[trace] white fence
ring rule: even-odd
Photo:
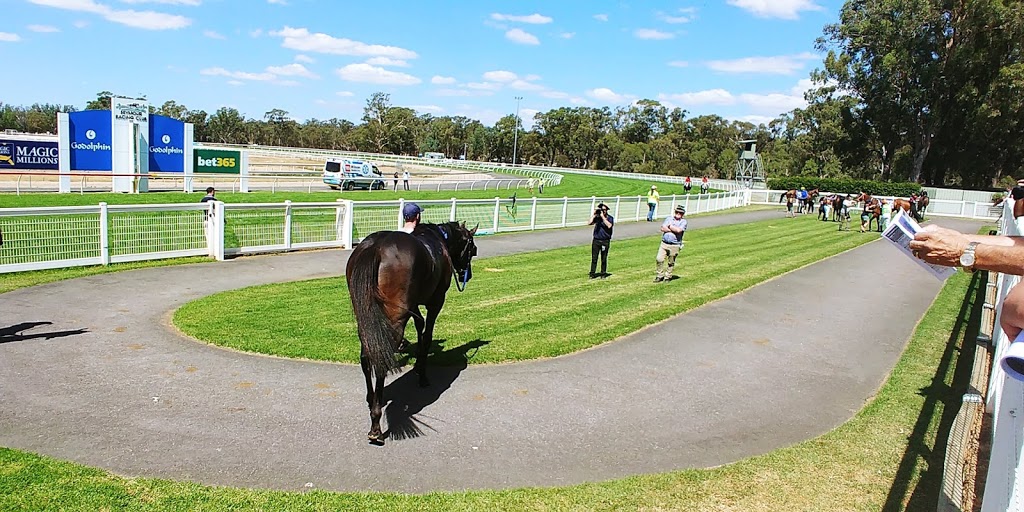
[[[956,217],[989,220],[994,220],[1000,217],[1001,207],[993,207],[991,202],[968,200],[951,200],[931,198],[925,215],[936,216]],[[786,191],[782,190],[751,190],[751,204],[782,204],[780,199]],[[893,196],[874,196],[881,199],[894,200]],[[827,195],[830,193],[826,192],[821,195]]]
[[[1019,477],[1024,474],[1024,458],[1021,453],[1024,448],[1024,383],[1008,376],[999,363],[1012,342],[999,327],[1002,305],[1009,291],[1021,281],[1020,276],[1000,274],[997,280],[997,298],[994,306],[996,313],[995,328],[993,332],[993,358],[986,400],[986,412],[991,414],[992,433],[990,458],[982,505],[982,512],[1009,511],[1024,511],[1024,480]],[[1021,227],[1012,214],[1012,199],[1004,202],[1000,229],[1002,235],[1021,236]]]
[[[100,205],[77,207],[14,208],[0,209],[0,231],[4,239],[0,251],[0,273],[167,258],[208,255],[221,260],[233,255],[332,247],[349,248],[374,231],[397,229],[402,223],[400,214],[404,201],[339,201],[334,202],[230,203],[221,202],[151,205]],[[618,223],[645,220],[648,210],[645,196],[624,197],[552,198],[416,201],[424,210],[422,217],[425,222],[465,221],[468,225],[479,225],[479,234],[543,229],[586,225],[598,203],[607,203]],[[664,195],[655,215],[666,217],[678,203],[684,205],[690,215],[747,205],[747,192],[726,192],[686,196]]]

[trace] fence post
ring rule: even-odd
[[[530,227],[531,231],[536,229],[536,222],[537,202],[538,199],[535,195],[532,199],[531,216],[531,220]]]
[[[497,233],[498,229],[500,210],[500,197],[495,197],[494,213],[493,218],[493,229],[492,233]]]
[[[566,225],[568,202],[569,198],[567,196],[563,196],[563,210],[562,214],[561,227],[565,227]]]
[[[399,198],[398,211],[398,228],[404,227],[404,220],[403,213],[405,202],[405,198]]]
[[[637,198],[636,212],[635,217],[635,221],[639,222],[640,218],[640,212],[642,201],[642,196],[638,195]]]
[[[457,212],[457,199],[453,197],[452,199],[451,197],[450,219],[451,222],[455,222],[457,217],[456,218]]]
[[[592,200],[590,210],[593,211],[596,209],[597,201],[596,196],[592,196],[591,199]]]
[[[615,211],[615,215],[614,213],[615,218],[619,218],[619,213],[621,198],[620,196],[616,196]]]
[[[213,226],[213,233],[211,237],[214,245],[214,257],[219,261],[223,261],[226,259],[225,254],[225,230],[226,218],[225,203],[218,201],[210,201],[210,220]]]
[[[99,217],[100,225],[100,254],[101,264],[105,266],[110,264],[109,237],[108,203],[104,202],[100,202],[99,204],[100,208]]]
[[[291,231],[292,223],[292,204],[290,200],[285,200],[285,213],[284,236],[284,242],[285,250],[290,250],[292,246],[292,235]]]

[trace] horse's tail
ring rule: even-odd
[[[363,354],[377,376],[385,376],[398,367],[395,355],[395,348],[400,335],[393,326],[385,313],[378,289],[378,277],[380,257],[376,251],[371,251],[371,265],[353,265],[349,280],[349,289]]]

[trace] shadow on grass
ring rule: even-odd
[[[0,328],[0,344],[21,341],[36,339],[43,339],[48,340],[56,338],[60,338],[82,334],[88,332],[86,329],[78,329],[63,331],[56,331],[27,334],[23,332],[41,326],[48,325],[52,325],[52,322],[26,322],[14,325],[8,327]]]
[[[908,438],[909,443],[897,470],[894,481],[882,510],[886,512],[893,512],[905,510],[935,511],[941,488],[948,436],[962,401],[962,396],[968,390],[974,359],[974,342],[979,330],[984,299],[983,295],[987,280],[988,272],[976,272],[972,278],[930,384],[918,392],[925,400],[913,429]],[[929,427],[942,407],[934,446],[929,446],[927,438]],[[918,470],[922,466],[921,475],[909,498],[905,509],[902,503]],[[956,366],[952,370],[952,380],[948,385],[945,380],[950,373],[951,366]]]
[[[428,358],[427,370],[431,385],[420,388],[418,374],[412,369],[407,370],[398,378],[385,386],[384,397],[386,405],[385,413],[388,429],[385,433],[385,437],[395,440],[411,439],[422,436],[425,429],[436,431],[421,413],[423,409],[437,401],[444,392],[448,390],[461,373],[468,366],[468,362],[479,348],[491,342],[478,339],[452,349],[440,351],[434,349]],[[435,340],[434,348],[440,349],[439,344],[446,340]],[[410,349],[410,353],[415,353],[415,343]]]

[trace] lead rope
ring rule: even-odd
[[[463,292],[468,281],[468,269],[467,269],[460,272],[458,277],[456,277],[456,287],[459,292]],[[443,237],[446,241],[448,239],[448,235],[445,229],[441,226],[437,226]],[[454,270],[454,264],[451,258],[451,254],[448,254],[450,264]],[[461,281],[460,281],[459,277],[461,277]]]

